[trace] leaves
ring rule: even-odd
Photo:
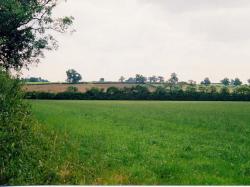
[[[29,64],[39,62],[39,57],[44,57],[43,50],[48,50],[57,49],[57,42],[52,35],[48,33],[49,30],[53,30],[57,32],[64,33],[68,31],[70,27],[73,23],[73,17],[55,18],[52,17],[52,12],[57,4],[58,0],[2,0],[0,3],[0,65],[5,69],[11,69],[20,70],[24,67],[28,67]]]

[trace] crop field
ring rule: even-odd
[[[131,101],[29,101],[32,105],[32,109],[40,124],[44,126],[53,136],[48,143],[54,147],[55,152],[47,155],[49,167],[53,176],[57,178],[62,185],[67,183],[86,184],[250,184],[250,102],[171,102]]]
[[[32,84],[27,84],[23,86],[24,91],[29,92],[34,92],[32,91],[39,92],[43,92],[58,93],[67,91],[68,87],[73,86],[77,88],[79,92],[85,92],[90,89],[93,88],[103,89],[105,91],[110,87],[115,87],[119,88],[130,87],[136,86],[138,84],[122,83],[94,83],[76,84],[71,84],[53,83],[34,83]],[[151,91],[155,90],[155,87],[148,85],[147,85],[149,90]]]

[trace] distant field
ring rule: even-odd
[[[40,123],[46,127],[54,136],[49,143],[54,145],[58,159],[49,165],[54,176],[58,177],[62,183],[67,183],[67,180],[73,180],[78,184],[250,184],[250,103],[230,102],[167,102],[95,101],[31,101],[34,113]],[[51,156],[47,155],[49,161]]]
[[[83,92],[87,92],[85,91],[92,89],[90,88],[95,88],[104,89],[105,91],[110,87],[115,87],[120,88],[136,86],[138,84],[120,83],[94,83],[76,84],[70,84],[52,83],[44,83],[42,84],[28,84],[24,85],[24,90],[30,92],[34,91],[39,92],[45,92],[56,93],[63,92],[67,91],[68,87],[73,86],[78,88],[78,91]],[[148,84],[148,88],[151,90],[153,90],[156,88],[153,86],[149,86]]]

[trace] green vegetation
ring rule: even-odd
[[[198,89],[192,85],[186,86],[185,90],[178,85],[172,84],[167,87],[155,86],[155,91],[150,91],[149,88],[150,85],[143,84],[127,88],[129,87],[120,88],[114,87],[110,87],[105,91],[102,89],[97,88],[93,88],[83,93],[79,92],[74,86],[70,86],[66,92],[53,93],[47,92],[26,92],[26,99],[48,99],[67,100],[71,99],[78,100],[169,100],[192,101],[250,101],[250,86],[245,85],[243,86],[234,87],[231,92],[228,87],[223,87],[219,90],[216,86],[212,85],[210,86],[206,86],[200,85]]]
[[[47,140],[47,144],[53,147],[51,152],[46,151],[46,157],[50,159],[45,163],[49,168],[50,181],[46,183],[61,184],[150,184],[250,184],[250,141],[249,137],[250,133],[250,103],[230,102],[167,102],[101,101],[31,101],[34,114],[45,129],[53,135]]]
[[[21,85],[19,80],[13,78],[8,74],[4,71],[0,70],[0,184],[21,184],[38,183],[41,178],[43,167],[38,167],[38,161],[42,162],[45,158],[43,155],[43,149],[40,149],[41,147],[42,140],[37,138],[41,135],[35,133],[38,128],[37,124],[33,119],[30,114],[30,109],[26,102],[22,100],[23,94],[21,91]]]
[[[0,65],[5,69],[14,69],[19,70],[30,65],[32,63],[37,63],[40,59],[37,57],[44,57],[43,51],[46,50],[57,49],[57,42],[54,38],[48,31],[51,30],[59,32],[66,32],[72,23],[73,17],[55,18],[52,16],[52,12],[57,4],[57,0],[28,0],[24,1],[16,0],[1,0],[0,3],[0,49]]]

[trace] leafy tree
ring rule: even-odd
[[[40,77],[32,77],[23,79],[21,79],[27,82],[50,82],[47,80],[43,79]]]
[[[192,85],[188,85],[186,88],[186,92],[191,93],[195,93],[197,90],[196,86]]]
[[[206,86],[210,85],[211,83],[210,79],[208,77],[204,79],[201,83],[202,84]]]
[[[208,94],[209,93],[213,93],[211,94],[217,93],[217,87],[213,85],[211,87],[210,85],[207,89]]]
[[[164,83],[164,77],[162,76],[158,76],[158,79],[160,83]]]
[[[119,88],[115,87],[109,87],[106,92],[107,94],[112,96],[113,95],[119,94],[120,92]]]
[[[138,74],[136,74],[136,78],[135,79],[136,83],[142,83],[142,84],[146,82],[147,80],[147,78],[142,75]]]
[[[126,82],[131,83],[135,83],[136,82],[135,78],[131,77],[127,79]]]
[[[223,78],[225,79],[221,80],[221,83],[225,86],[231,85],[230,84],[230,80],[227,78]]]
[[[102,83],[106,82],[105,81],[105,79],[104,78],[100,78],[99,82]]]
[[[224,86],[225,87],[222,87],[221,91],[220,91],[222,95],[229,95],[230,93],[230,92],[229,88]]]
[[[0,66],[5,69],[8,70],[12,68],[16,70],[20,70],[21,68],[26,67],[30,64],[39,62],[39,57],[44,57],[43,50],[50,50],[58,48],[56,41],[52,35],[47,31],[52,30],[63,33],[67,31],[69,27],[72,23],[73,17],[56,18],[52,17],[52,11],[56,5],[58,1],[56,0],[1,0],[0,3]]]
[[[77,70],[72,69],[68,69],[70,70],[66,71],[67,77],[67,82],[72,83],[77,83],[82,79],[81,75],[77,72],[75,71]]]
[[[206,87],[202,84],[201,85],[200,84],[198,88],[199,92],[206,92]]]
[[[239,86],[243,84],[242,83],[240,79],[238,78],[233,79],[235,80],[231,80],[231,84],[235,86]]]
[[[125,77],[123,76],[122,76],[118,79],[120,80],[118,81],[123,83],[125,81]]]
[[[235,93],[243,95],[250,95],[250,87],[248,86],[239,86],[241,87],[237,87],[234,91]]]
[[[172,73],[170,78],[168,82],[172,85],[176,85],[177,84],[179,80],[176,73]]]
[[[189,80],[188,83],[190,85],[196,85],[196,81],[192,80]]]
[[[250,86],[250,79],[248,79],[248,83]]]
[[[152,76],[148,78],[149,82],[152,83],[156,83],[158,80],[159,79],[155,76]]]

